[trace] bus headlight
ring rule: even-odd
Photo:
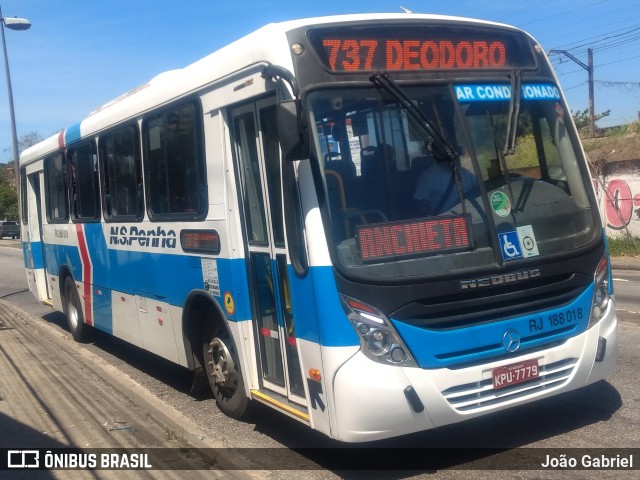
[[[605,255],[599,264],[594,276],[595,286],[595,290],[592,305],[591,317],[589,323],[588,328],[596,324],[604,315],[608,307],[610,301],[609,286],[609,272],[607,255]]]
[[[369,358],[380,363],[396,365],[418,367],[408,349],[395,330],[388,318],[376,308],[347,296],[340,294],[343,307],[348,317],[360,339],[362,352]]]

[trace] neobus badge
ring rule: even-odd
[[[462,290],[489,287],[515,283],[540,277],[541,273],[539,268],[535,268],[533,269],[522,270],[505,274],[501,274],[470,279],[461,280],[460,285]]]

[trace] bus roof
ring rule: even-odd
[[[58,150],[64,146],[86,136],[95,134],[124,121],[137,118],[149,110],[195,92],[223,78],[238,72],[249,66],[264,63],[276,64],[292,70],[292,63],[286,38],[286,32],[300,27],[361,21],[369,22],[430,20],[472,23],[513,28],[507,25],[475,19],[440,15],[397,13],[399,14],[357,14],[308,18],[269,24],[183,68],[161,73],[145,83],[104,104],[92,112],[83,120],[25,150],[20,157],[20,163],[24,165]]]

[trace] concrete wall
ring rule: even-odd
[[[601,217],[606,226],[607,234],[612,237],[625,235],[628,233],[635,237],[640,239],[640,159],[607,163],[604,167],[603,174],[598,179],[594,179],[594,184],[599,202]]]

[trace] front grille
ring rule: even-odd
[[[580,295],[593,279],[578,273],[563,277],[549,278],[544,280],[515,285],[510,288],[480,290],[460,292],[452,295],[430,298],[408,304],[392,313],[390,318],[421,328],[440,331],[456,329],[513,318],[519,316],[556,308],[560,308],[574,300]]]
[[[500,390],[494,390],[491,378],[463,385],[452,387],[442,392],[442,394],[452,407],[459,412],[471,412],[476,410],[498,405],[514,399],[523,398],[545,390],[557,388],[568,382],[579,359],[571,358],[545,365],[539,365],[540,374],[538,378]]]
[[[560,329],[547,331],[541,334],[531,335],[522,337],[520,350],[530,352],[531,345],[538,345],[537,349],[545,349],[550,348],[554,344],[559,344],[563,342],[557,339],[562,336],[575,334],[579,327],[577,324]],[[494,360],[499,360],[500,355],[511,356],[505,349],[501,341],[494,344],[483,345],[472,349],[464,350],[456,350],[433,355],[440,360],[448,360],[463,361],[471,355],[480,354],[491,354]],[[545,342],[540,346],[540,341]]]

